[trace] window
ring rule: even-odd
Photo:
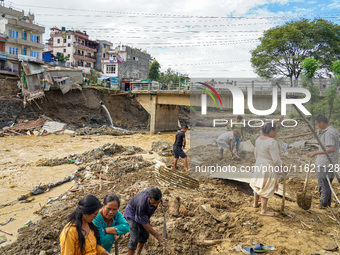
[[[70,54],[68,54],[68,57],[70,57]]]
[[[31,53],[32,58],[33,57],[39,58],[39,52],[33,51]]]
[[[9,47],[9,53],[13,55],[18,55],[18,48],[13,47]]]
[[[66,49],[63,49],[64,54],[66,51]]]
[[[86,63],[85,67],[91,67],[91,63]]]
[[[22,38],[23,40],[27,40],[27,32],[25,30],[23,33],[23,37]]]
[[[105,43],[104,45],[103,45],[105,49],[106,47]]]
[[[10,29],[9,30],[9,36],[13,38],[18,38],[18,32],[14,30]]]
[[[60,43],[60,39],[57,39],[57,43],[59,44]]]
[[[25,48],[23,48],[23,55],[27,55],[27,49]]]
[[[37,36],[37,43],[40,43],[40,36]]]
[[[63,42],[66,43],[66,39],[63,39]]]
[[[105,58],[105,53],[103,53],[103,58]]]
[[[68,35],[68,39],[72,38],[70,37],[72,36]]]
[[[115,74],[116,72],[116,65],[107,65],[106,68],[106,73],[109,74]]]
[[[68,43],[68,47],[71,47],[71,45],[72,44]]]
[[[33,42],[37,42],[37,36],[36,35],[32,35],[31,38],[32,43]]]

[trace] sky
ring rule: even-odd
[[[90,40],[106,40],[112,42],[115,46],[126,45],[146,51],[160,63],[162,72],[169,68],[181,74],[187,74],[192,78],[206,77],[217,78],[257,78],[250,63],[251,51],[259,45],[259,39],[265,30],[282,25],[286,22],[303,18],[311,19],[318,18],[323,18],[338,24],[340,23],[340,1],[336,0],[217,0],[148,0],[126,0],[122,1],[112,0],[59,0],[55,1],[47,0],[5,0],[5,6],[24,10],[25,14],[29,11],[33,12],[37,23],[46,27],[44,38],[45,42],[49,38],[50,28],[55,26],[62,28],[86,31]]]

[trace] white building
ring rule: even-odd
[[[15,10],[11,8],[7,8],[3,6],[0,6],[0,33],[5,34],[7,38],[5,46],[5,56],[7,60],[7,65],[10,65],[12,70],[18,70],[19,66],[18,67],[19,60],[23,59],[27,60],[40,61],[42,60],[42,52],[44,45],[42,42],[42,36],[45,31],[45,27],[34,23],[34,14],[28,13],[27,17],[24,15],[24,11]]]
[[[60,29],[56,27],[52,27],[51,31],[49,43],[49,50],[51,50],[53,55],[56,56],[60,55],[61,53],[66,57],[70,58],[66,61],[70,66],[77,67],[89,74],[90,70],[95,68],[95,63],[96,61],[95,54],[97,50],[98,43],[95,41],[89,40],[86,32],[65,30],[65,28]]]

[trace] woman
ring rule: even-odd
[[[273,138],[275,138],[277,134],[277,130],[276,125],[271,123],[267,123],[262,130],[263,135],[258,138],[255,143],[255,154],[257,170],[257,176],[251,180],[250,185],[254,191],[254,207],[259,207],[259,200],[261,196],[261,214],[265,216],[274,216],[274,213],[267,211],[267,205],[268,199],[272,197],[274,193],[278,186],[278,179],[279,177],[277,172],[273,171],[273,167],[282,165],[279,153],[279,147],[277,141]]]
[[[92,221],[96,216],[101,208],[101,204],[97,197],[93,195],[88,195],[79,201],[79,202],[77,207],[70,217],[69,221],[62,231],[60,235],[61,255],[111,255],[104,248],[99,245],[100,241],[99,233]]]
[[[111,252],[111,248],[114,242],[114,235],[121,235],[129,232],[129,225],[125,218],[123,217],[122,213],[118,211],[120,205],[120,201],[118,197],[114,194],[110,194],[105,197],[104,202],[104,206],[100,210],[93,222],[98,229],[100,237],[100,244],[107,250],[105,251]]]

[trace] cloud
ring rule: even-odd
[[[340,6],[337,1],[325,0],[326,2],[320,0],[309,2],[308,6],[302,6],[302,0],[200,0],[174,0],[170,1],[148,0],[129,0],[123,1],[101,0],[92,1],[86,0],[75,0],[71,1],[61,0],[56,1],[26,0],[12,0],[13,6],[33,11],[38,22],[46,26],[45,40],[49,38],[49,28],[54,26],[85,30],[90,35],[90,39],[101,39],[110,41],[116,45],[120,43],[146,50],[159,61],[163,69],[169,67],[182,73],[186,73],[193,77],[255,77],[250,65],[250,51],[258,45],[258,39],[266,29],[282,24],[288,19],[282,18],[270,18],[281,16],[292,16],[310,12],[315,4],[323,4],[326,11],[333,11]]]

